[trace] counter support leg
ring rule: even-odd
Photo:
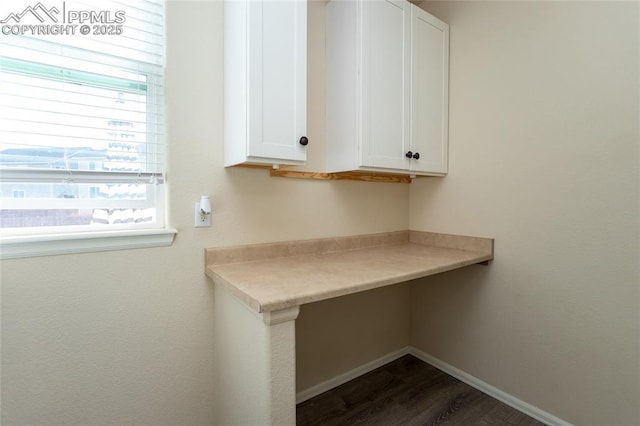
[[[265,425],[295,425],[295,321],[299,312],[299,307],[260,314],[253,311],[233,296],[221,285],[215,284],[215,336],[216,354],[215,393],[215,411],[216,425],[256,424]]]

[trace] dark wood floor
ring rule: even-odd
[[[469,386],[410,355],[401,358],[329,391],[297,405],[297,425],[434,425],[446,424],[451,425],[544,425],[542,423]]]

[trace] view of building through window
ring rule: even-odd
[[[50,79],[41,71],[28,74],[3,67],[0,82],[3,98],[0,102],[3,109],[0,145],[0,167],[3,171],[12,169],[53,170],[66,172],[57,182],[47,179],[40,182],[3,180],[0,184],[0,221],[2,228],[140,223],[155,222],[156,209],[147,203],[154,195],[148,181],[121,183],[102,178],[104,182],[78,183],[73,173],[81,171],[142,173],[147,163],[147,93],[139,88],[125,92],[107,86],[125,86],[128,81],[115,79],[91,86],[90,81],[75,82],[71,79]],[[135,79],[143,82],[139,87],[144,88],[144,75],[136,75]]]
[[[81,0],[67,0],[58,4],[33,4],[27,0],[14,2],[0,18],[3,31],[0,46],[0,231],[5,235],[27,235],[47,233],[136,228],[163,228],[164,172],[164,1],[148,0],[86,2]]]

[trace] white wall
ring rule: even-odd
[[[262,170],[224,169],[222,165],[223,114],[222,57],[222,2],[170,2],[167,9],[168,41],[167,87],[169,140],[170,223],[180,231],[172,247],[3,261],[1,265],[2,425],[43,424],[208,424],[212,423],[214,358],[212,285],[204,276],[203,247],[393,231],[408,228],[408,185],[355,182],[317,182],[272,178]],[[309,115],[309,139],[321,149],[323,141],[322,66],[309,68],[311,111]],[[203,194],[210,194],[214,205],[213,226],[208,229],[193,229],[193,203]],[[313,3],[310,42],[317,45],[322,38],[322,3]]]
[[[411,344],[521,399],[573,423],[587,425],[640,425],[640,398],[639,149],[639,88],[640,19],[638,2],[425,2],[421,6],[450,24],[450,174],[444,179],[419,180],[410,186],[410,229],[496,237],[495,261],[487,268],[475,267],[425,279],[412,285]]]
[[[170,224],[180,230],[173,247],[5,261],[1,262],[2,424],[144,423],[149,424],[209,424],[213,418],[213,291],[203,272],[203,247],[356,234],[406,229],[408,218],[413,229],[496,237],[496,260],[488,267],[473,267],[412,283],[412,344],[526,401],[577,424],[639,424],[639,390],[638,197],[638,4],[582,2],[499,3],[425,2],[424,7],[451,24],[450,176],[416,181],[411,186],[354,182],[316,182],[269,178],[264,171],[222,168],[222,4],[218,2],[170,2],[168,8],[169,51],[167,82],[170,155]],[[309,149],[322,149],[322,60],[314,55],[309,72]],[[213,228],[192,229],[192,204],[203,194],[211,194],[214,205]],[[298,333],[327,333],[335,329],[310,319],[323,316],[311,309],[302,311]],[[309,42],[321,56],[322,3],[313,3]],[[336,371],[329,363],[322,365],[322,375],[304,369],[299,375],[308,385]],[[353,298],[353,311],[368,312],[359,298]],[[340,359],[340,369],[354,360]]]
[[[296,323],[296,389],[299,393],[319,384],[404,348],[409,345],[410,296],[410,285],[404,283],[396,285],[319,302],[303,305]]]

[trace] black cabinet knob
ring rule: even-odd
[[[417,159],[421,158],[420,157],[419,153],[415,152],[417,153],[413,154],[413,158],[417,160]]]
[[[300,144],[304,146],[306,146],[307,145],[309,141],[307,137],[306,136],[302,136],[299,141]]]
[[[405,155],[405,157],[411,159],[413,155],[414,154],[410,151],[408,151]]]

